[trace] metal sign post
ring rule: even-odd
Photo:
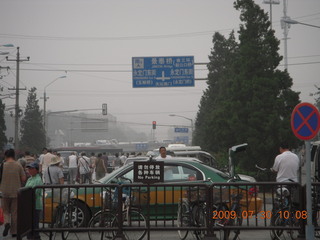
[[[310,140],[316,136],[319,130],[320,126],[320,115],[318,109],[313,105],[309,103],[299,103],[294,109],[291,116],[291,127],[295,136],[302,140],[305,140],[306,152],[306,175],[311,176],[311,163],[310,142],[307,140]],[[308,215],[307,219],[306,232],[306,239],[314,239],[314,226],[312,223],[312,201],[311,182],[311,178],[312,177],[307,177],[306,182],[306,204],[307,204],[306,208]]]

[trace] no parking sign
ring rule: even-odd
[[[312,213],[312,202],[311,175],[311,160],[310,141],[308,141],[316,136],[319,130],[320,126],[320,119],[319,110],[313,105],[309,103],[299,103],[294,109],[291,116],[291,125],[293,132],[295,136],[302,140],[305,140],[306,152],[306,176],[310,176],[306,178],[306,209],[308,213]],[[314,226],[312,220],[311,214],[309,214],[307,219],[306,232],[306,239],[313,239],[314,233]]]
[[[302,140],[309,140],[315,137],[317,134],[319,130],[320,126],[320,115],[318,109],[313,105],[309,103],[299,103],[294,109],[291,116],[291,127],[295,136]]]

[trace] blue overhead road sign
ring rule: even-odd
[[[133,86],[134,88],[157,87],[183,87],[194,86],[194,56],[180,56],[178,57],[132,57],[132,66]]]
[[[174,129],[175,133],[188,133],[188,128],[176,128]]]

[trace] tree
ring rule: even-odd
[[[1,149],[5,146],[7,142],[7,138],[5,134],[6,129],[5,118],[4,119],[5,115],[4,111],[5,109],[5,104],[1,102],[3,101],[0,98],[0,146],[2,147]]]
[[[318,91],[314,93],[311,95],[315,96],[315,105],[318,109],[320,112],[320,86],[319,88],[316,84],[315,87],[317,90]]]
[[[21,121],[21,145],[24,149],[34,153],[39,153],[42,149],[45,142],[45,133],[43,123],[43,118],[42,113],[38,104],[38,101],[36,93],[36,88],[34,87],[29,90],[27,101],[26,109],[24,114],[24,118]]]
[[[235,41],[233,32],[228,39],[224,39],[221,35],[216,33],[213,38],[213,48],[209,57],[210,61],[208,65],[208,87],[201,100],[196,121],[195,141],[209,151],[216,152],[226,152],[231,146],[243,143],[249,143],[249,148],[240,160],[240,168],[247,170],[254,170],[255,162],[264,166],[271,166],[275,156],[278,152],[279,141],[287,141],[293,147],[297,147],[299,142],[294,136],[291,130],[290,121],[292,109],[299,103],[299,93],[292,91],[292,80],[286,70],[282,71],[277,69],[282,58],[279,54],[279,41],[275,37],[267,16],[260,7],[251,0],[237,0],[234,4],[235,9],[240,10],[240,20],[239,41]]]

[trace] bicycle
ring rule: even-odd
[[[103,193],[105,205],[103,209],[96,213],[92,218],[89,223],[89,228],[104,228],[100,231],[91,231],[89,230],[88,234],[90,240],[102,239],[112,239],[119,234],[117,230],[120,224],[118,223],[117,208],[118,204],[117,200],[118,198],[117,187],[114,192],[110,189],[108,189]],[[135,200],[132,197],[132,189],[130,189],[127,194],[123,194],[122,201],[122,225],[124,228],[123,233],[127,240],[139,240],[143,238],[146,234],[147,230],[143,229],[147,227],[146,219],[144,215],[139,208],[132,207],[132,200]],[[137,228],[142,228],[141,230],[137,230]]]
[[[186,199],[183,199],[181,203],[180,202],[178,206],[177,219],[177,226],[180,227],[206,227],[206,206],[205,202],[191,202]],[[204,230],[194,230],[193,233],[195,235],[196,239],[200,240],[204,238],[205,232]],[[189,230],[185,229],[187,230],[178,230],[178,234],[180,239],[183,240],[188,236]]]
[[[312,220],[313,224],[315,227],[319,227],[320,225],[320,201],[319,203],[320,190],[318,186],[314,186],[312,197],[313,197],[312,215]],[[320,230],[315,229],[315,238],[320,238]]]
[[[75,218],[74,212],[78,211],[77,206],[74,199],[71,199],[75,196],[73,191],[69,191],[66,189],[61,190],[61,192],[59,188],[59,193],[55,193],[60,196],[61,193],[61,199],[60,197],[56,197],[56,198],[59,202],[55,210],[53,217],[53,221],[51,226],[54,228],[71,228],[78,227],[81,220]],[[62,239],[65,240],[67,239],[69,235],[69,231],[63,231],[61,232],[62,236]],[[49,237],[54,237],[56,234],[56,232],[51,232]]]
[[[188,198],[183,198],[178,206],[177,219],[177,227],[182,228],[194,227],[203,228],[207,228],[207,221],[206,221],[208,214],[207,206],[205,198],[206,195],[197,188],[191,190],[188,194]],[[223,229],[223,227],[228,226],[242,226],[242,218],[240,201],[243,196],[241,193],[231,194],[231,205],[229,210],[226,202],[218,202],[212,206],[214,226],[222,227],[221,234],[220,238],[224,240],[233,239],[231,240],[236,240],[240,233],[240,229],[233,230],[227,229]],[[192,233],[196,239],[200,240],[204,238],[207,230],[193,230]],[[187,229],[179,229],[178,232],[179,238],[182,240],[186,239],[190,231]],[[229,217],[229,213],[233,213],[233,217]]]
[[[218,210],[217,214],[219,214],[219,211],[223,213],[224,211],[224,215],[222,214],[225,217],[219,218],[218,217],[218,221],[216,225],[223,227],[228,226],[242,226],[242,208],[240,202],[243,196],[242,193],[236,193],[238,194],[233,194],[229,197],[231,197],[231,206],[229,210],[228,208],[225,204],[221,205],[220,210]],[[227,230],[223,230],[222,240],[226,240],[230,239],[235,240],[237,239],[240,233],[240,229],[233,229],[235,230],[225,229]]]
[[[276,192],[276,196],[272,211],[271,224],[273,226],[279,226],[286,227],[284,226],[296,227],[300,227],[300,219],[296,215],[301,212],[298,207],[293,204],[292,197],[293,188],[292,187],[291,194],[288,188],[282,186],[277,188]],[[272,230],[270,234],[272,239],[276,240],[289,239],[289,238],[293,240],[297,239],[299,235],[301,230],[285,229],[278,229]]]
[[[301,231],[302,230],[296,230],[290,229],[286,230],[285,226],[294,227],[300,227],[300,219],[297,218],[297,213],[298,215],[303,211],[299,211],[299,207],[294,204],[292,199],[293,193],[295,189],[295,186],[286,186],[284,184],[277,187],[276,191],[276,196],[273,204],[271,214],[272,212],[270,224],[272,226],[284,227],[284,228],[280,229],[272,229],[270,232],[270,236],[272,240],[283,240],[290,239],[294,240],[297,239]],[[272,171],[266,168],[262,168],[257,165],[254,166],[259,170],[258,173],[263,172]],[[290,193],[289,187],[292,191]]]

